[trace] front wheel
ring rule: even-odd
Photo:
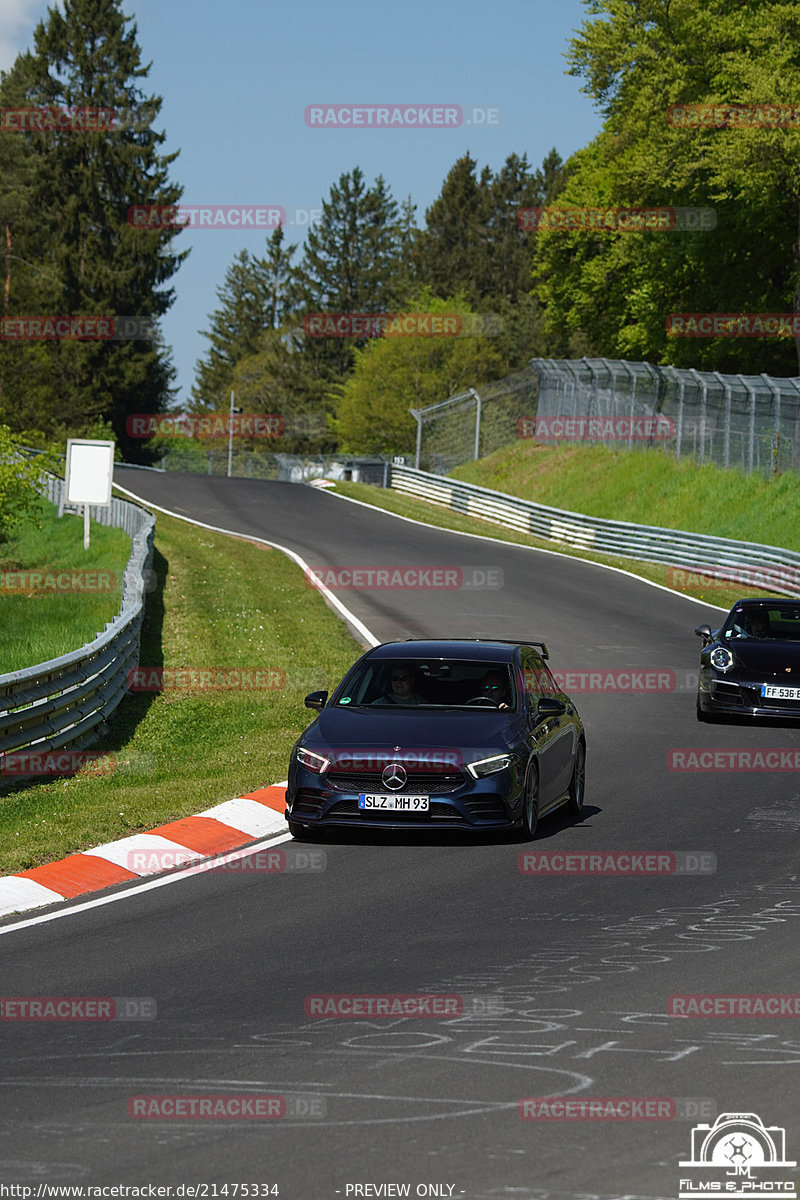
[[[581,815],[584,803],[585,779],[585,745],[580,741],[577,747],[573,774],[569,786],[567,808],[570,813],[576,816]]]
[[[534,765],[530,771],[529,777],[526,785],[521,824],[521,832],[522,840],[529,841],[535,839],[538,823],[538,772]]]
[[[318,840],[319,836],[319,832],[297,822],[291,819],[287,818],[287,822],[290,833],[294,840],[301,841],[310,842]]]
[[[701,708],[699,693],[698,694],[696,704],[696,715],[698,722],[705,723],[714,723],[715,718],[712,714],[708,713]]]

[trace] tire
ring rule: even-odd
[[[570,782],[566,807],[572,815],[579,817],[582,813],[584,804],[585,782],[585,746],[583,742],[579,742],[577,747],[573,774]]]
[[[700,703],[699,692],[696,703],[696,715],[698,722],[705,723],[714,723],[715,717],[706,712],[702,709]]]
[[[531,841],[536,837],[538,822],[538,769],[533,765],[526,785],[521,822],[521,841]]]
[[[318,831],[309,829],[308,827],[287,818],[287,822],[290,833],[294,840],[301,841],[310,842],[318,840],[319,836]]]

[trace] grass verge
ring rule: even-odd
[[[91,523],[89,551],[83,549],[83,518],[75,515],[58,516],[55,507],[42,498],[36,515],[42,525],[27,522],[12,546],[0,561],[0,674],[23,669],[74,650],[93,639],[118,612],[121,604],[123,574],[131,551],[131,540],[122,530]]]
[[[163,691],[130,693],[112,718],[110,732],[99,746],[108,757],[73,777],[33,783],[8,784],[0,800],[0,874],[12,873],[184,816],[285,778],[291,746],[312,715],[302,704],[306,692],[336,683],[362,650],[293,563],[278,551],[213,533],[157,513],[154,566],[158,587],[148,595],[140,658],[141,669],[165,668]],[[216,688],[208,688],[200,672],[211,673]]]
[[[665,451],[616,451],[603,446],[547,445],[522,441],[502,448],[484,459],[461,465],[452,472],[453,477],[540,503],[591,515],[791,548],[800,546],[800,476],[790,472],[772,478],[683,459],[680,463]]]

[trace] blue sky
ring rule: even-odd
[[[564,159],[599,131],[600,116],[576,79],[565,74],[567,41],[587,16],[581,0],[406,0],[401,4],[377,4],[372,0],[352,0],[344,5],[318,0],[295,4],[251,0],[128,0],[122,9],[135,19],[144,62],[153,62],[146,89],[164,97],[158,126],[167,132],[166,150],[180,150],[171,174],[184,188],[184,204],[281,205],[287,212],[286,240],[302,244],[308,218],[342,173],[359,165],[370,184],[381,173],[398,201],[411,195],[420,225],[454,161],[466,152],[496,172],[510,153],[525,154],[536,167],[554,145]],[[235,254],[243,247],[260,254],[266,245],[263,231],[187,230],[177,241],[192,251],[173,280],[177,300],[162,324],[166,341],[172,346],[181,400],[187,400],[196,361],[208,347],[200,332],[217,303],[216,290]],[[307,104],[459,104],[465,121],[458,128],[310,128],[303,119]],[[18,51],[32,45],[32,28],[47,12],[46,0],[0,0],[0,68],[7,68]],[[494,123],[468,123],[473,110],[500,109]]]

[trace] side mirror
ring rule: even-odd
[[[708,624],[701,624],[695,628],[695,634],[703,639],[704,643],[713,640],[712,630]]]
[[[324,707],[328,697],[328,691],[316,691],[306,695],[304,703],[307,708],[319,711]]]
[[[547,717],[563,715],[566,711],[566,704],[561,700],[554,698],[540,698],[537,705],[536,712],[537,719],[546,719]]]

